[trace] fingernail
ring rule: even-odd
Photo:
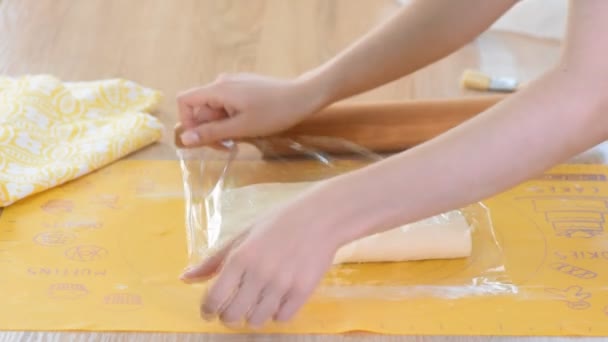
[[[213,320],[214,316],[213,315],[206,312],[202,310],[201,311],[201,316],[204,320],[209,321]]]
[[[181,275],[179,279],[186,284],[193,284],[204,281],[204,279],[202,278],[194,278],[190,276],[185,275]]]
[[[182,134],[181,134],[180,138],[183,144],[186,145],[192,145],[196,144],[200,142],[200,138],[198,134],[195,132],[191,131],[187,131]]]
[[[223,325],[228,328],[232,330],[240,330],[245,328],[246,327],[244,323],[240,321],[228,321],[230,322],[223,321]]]
[[[272,323],[278,326],[282,326],[287,325],[287,321],[283,319],[274,317],[272,321]]]
[[[263,326],[263,324],[257,323],[248,322],[248,326],[253,330],[262,330]]]
[[[193,268],[189,267],[185,269],[181,272],[180,279],[184,279],[189,277],[189,275],[192,270],[192,269]]]

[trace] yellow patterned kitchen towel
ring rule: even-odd
[[[0,77],[0,207],[5,207],[21,199],[82,176],[159,140],[162,134],[163,127],[158,119],[147,113],[160,102],[161,96],[158,91],[143,87],[129,80],[115,79],[86,82],[63,82],[50,75],[30,75],[19,78]]]

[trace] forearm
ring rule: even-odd
[[[330,203],[342,203],[332,206],[334,212],[327,216],[326,226],[338,228],[333,232],[341,243],[408,223],[476,202],[505,190],[606,139],[608,121],[601,116],[607,109],[597,92],[586,92],[582,86],[585,82],[567,72],[557,71],[548,74],[522,91],[475,118],[431,141],[371,166],[332,180],[316,193]]]
[[[387,22],[373,30],[328,62],[303,76],[316,89],[323,94],[321,104],[326,105],[374,88],[409,74],[450,54],[480,34],[517,1],[511,0],[462,0],[456,1],[434,0],[415,0],[408,6],[403,8]]]

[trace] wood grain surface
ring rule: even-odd
[[[176,114],[175,95],[182,90],[211,81],[220,73],[246,71],[282,77],[292,77],[328,59],[366,31],[392,14],[399,7],[395,0],[241,0],[0,0],[0,74],[12,76],[47,73],[69,81],[82,81],[117,77],[129,79],[162,91],[166,98],[156,113],[170,129],[174,126]],[[403,100],[481,95],[459,89],[459,78],[464,68],[480,68],[487,72],[513,69],[523,81],[534,78],[556,61],[560,47],[557,43],[529,39],[508,34],[488,33],[452,55],[403,79],[351,99],[347,102]],[[0,332],[0,341],[282,341],[502,341],[571,341],[563,338],[416,337],[393,337],[368,335],[342,336],[260,336],[181,334]],[[171,129],[161,142],[134,154],[129,158],[148,159],[175,159]],[[504,59],[504,51],[508,52],[510,58]],[[514,65],[505,66],[505,59]],[[587,342],[595,339],[579,339]]]

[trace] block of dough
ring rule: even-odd
[[[471,255],[472,245],[471,228],[464,216],[458,211],[453,211],[396,228],[360,239],[344,246],[335,254],[334,264],[366,262],[394,262],[420,260],[463,258]],[[247,228],[262,214],[277,205],[293,198],[310,187],[315,182],[299,182],[295,183],[262,183],[224,190],[219,200],[215,202],[215,207],[208,223],[208,241],[210,246],[222,243],[235,236],[243,229]]]

